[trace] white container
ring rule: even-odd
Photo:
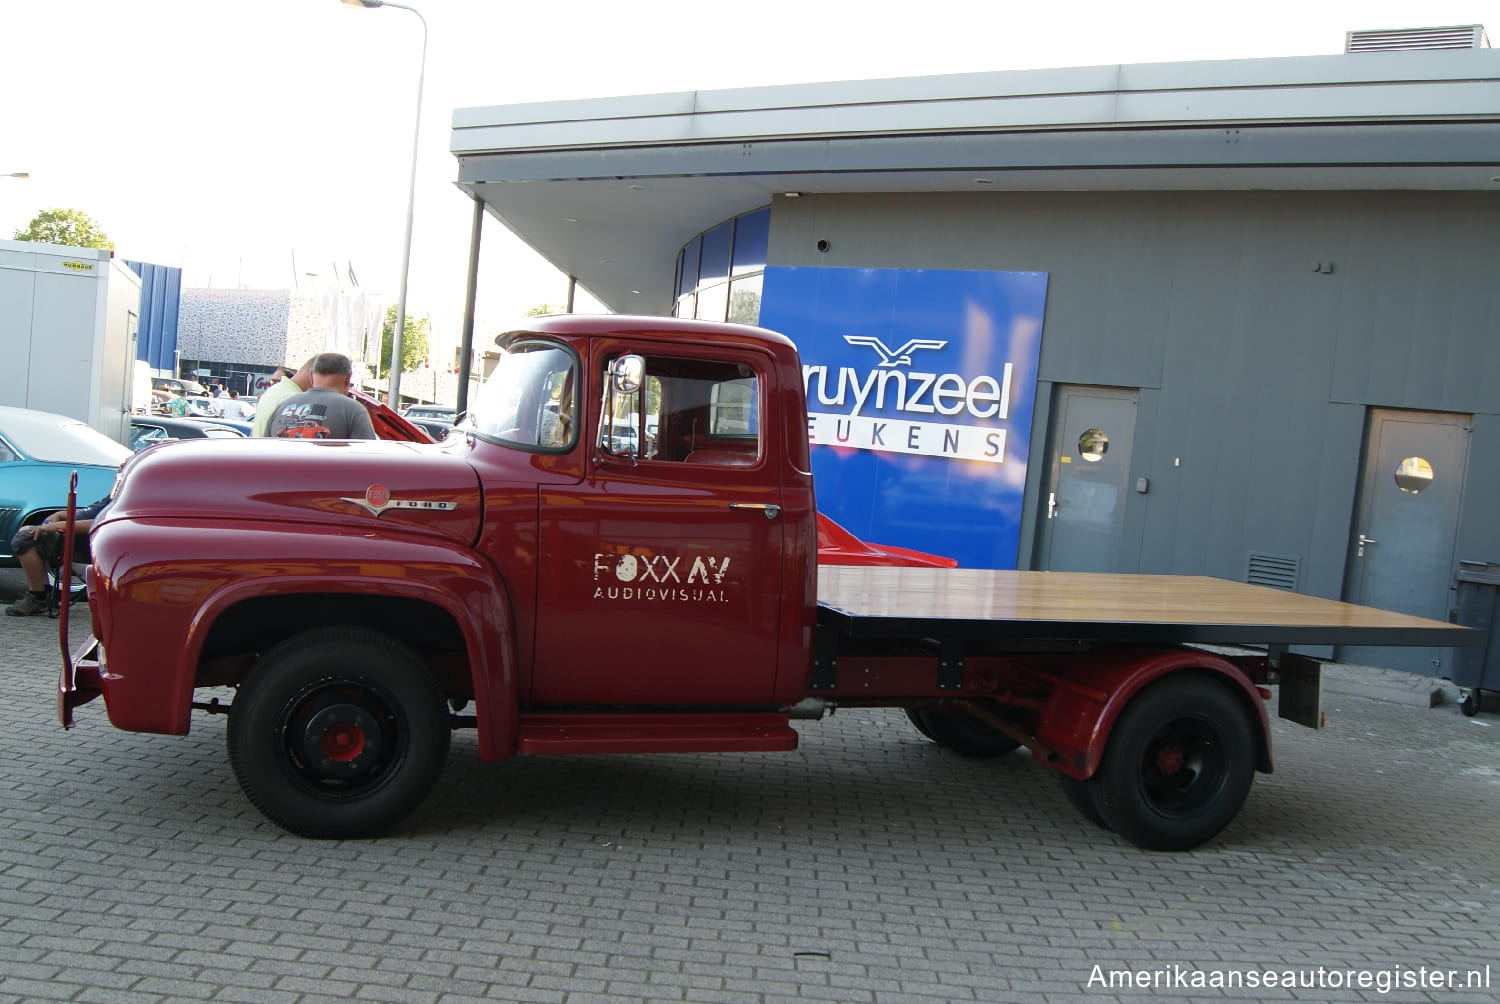
[[[4,378],[0,380],[0,404],[57,413],[77,418],[121,443],[128,441],[141,280],[109,251],[37,243],[0,240],[0,358],[5,361]]]

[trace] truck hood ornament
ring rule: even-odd
[[[458,503],[453,501],[396,499],[391,497],[390,490],[384,485],[372,484],[367,489],[363,498],[349,497],[341,497],[340,500],[359,506],[377,518],[385,512],[394,509],[430,510],[437,511],[452,511],[458,509]]]

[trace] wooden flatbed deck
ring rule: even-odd
[[[964,639],[1086,641],[1168,644],[1377,645],[1463,647],[1484,645],[1484,633],[1443,622],[1210,577],[958,569],[825,566],[819,568],[819,621],[849,638],[960,638]]]

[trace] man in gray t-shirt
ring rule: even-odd
[[[352,361],[341,353],[322,353],[313,360],[310,390],[287,397],[270,419],[269,434],[277,438],[325,439],[377,439],[371,420],[363,405],[348,396],[352,378]]]

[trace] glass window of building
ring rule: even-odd
[[[700,320],[721,321],[726,320],[729,298],[729,284],[722,281],[712,285],[702,287],[698,290],[695,317]]]
[[[680,255],[677,270],[679,279],[677,293],[679,298],[691,293],[697,285],[697,280],[702,239],[700,235],[687,244]]]
[[[721,223],[697,236],[683,247],[676,264],[677,292],[674,316],[749,324],[758,323],[762,285],[768,246],[770,208],[766,207]]]
[[[770,210],[766,208],[740,217],[735,220],[731,275],[737,277],[750,273],[760,273],[765,267],[768,243]]]
[[[735,280],[729,286],[728,320],[735,323],[755,325],[758,321],[763,280],[763,273],[756,274]]]
[[[701,254],[698,272],[698,285],[702,286],[727,280],[729,273],[730,256],[733,242],[734,220],[731,220],[703,233],[701,239]]]

